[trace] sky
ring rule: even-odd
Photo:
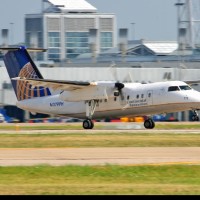
[[[178,1],[176,0],[85,0],[92,5],[97,8],[99,13],[111,13],[116,15],[117,23],[117,28],[127,28],[129,33],[129,39],[141,39],[161,41],[177,41],[177,9],[174,4]],[[16,44],[24,41],[24,24],[25,14],[33,14],[40,13],[42,5],[42,0],[0,0],[1,4],[0,9],[0,44],[2,44],[1,31],[3,29],[9,29],[9,44]]]

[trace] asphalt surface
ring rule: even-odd
[[[200,164],[200,147],[117,147],[113,148],[63,148],[21,149],[0,149],[0,166],[32,166],[36,165],[45,164],[54,166],[69,165],[103,165],[108,164],[127,165],[150,164],[154,164],[158,165],[165,164],[175,164],[179,163],[192,164]]]

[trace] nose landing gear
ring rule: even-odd
[[[199,117],[197,111],[195,109],[193,112],[192,121],[199,121]]]

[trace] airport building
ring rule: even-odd
[[[111,48],[116,46],[116,18],[114,14],[110,14],[98,13],[96,8],[84,0],[59,0],[61,1],[53,0],[44,0],[42,8],[43,12],[38,14],[27,14],[25,17],[25,42],[26,46],[31,47],[42,47],[48,49],[48,52],[45,54],[39,54],[37,60],[52,60],[58,62],[65,61],[76,57],[81,54],[93,52],[97,53],[105,51]]]

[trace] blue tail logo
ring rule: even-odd
[[[26,78],[43,79],[43,78],[36,66],[32,60],[26,49],[22,48],[24,49],[20,49],[13,51],[8,51],[5,56],[4,60],[10,79],[13,78],[17,77]],[[26,82],[17,80],[11,80],[18,102],[25,99],[29,99],[37,97],[42,97],[51,95],[49,88],[39,87],[34,87],[30,84]]]

